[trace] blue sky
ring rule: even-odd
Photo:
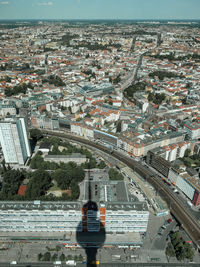
[[[200,0],[0,0],[0,19],[200,19]]]

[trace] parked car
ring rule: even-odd
[[[158,235],[162,235],[164,230],[164,228],[160,227],[158,233]]]
[[[169,223],[173,222],[172,218],[170,218],[167,220],[168,222]]]

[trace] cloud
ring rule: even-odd
[[[0,5],[8,5],[10,3],[7,1],[2,1],[1,3],[0,1]]]
[[[38,3],[37,4],[37,5],[42,6],[52,6],[54,4],[51,2],[40,2]]]

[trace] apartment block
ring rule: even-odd
[[[26,161],[31,155],[30,145],[29,143],[27,130],[24,118],[8,118],[3,121],[0,121],[0,142],[2,147],[3,153],[5,160],[6,163],[24,165]]]

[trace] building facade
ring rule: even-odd
[[[6,164],[7,163],[24,165],[27,160],[31,155],[31,151],[29,142],[28,137],[27,130],[24,118],[16,118],[14,119],[8,119],[0,122],[0,141],[2,148]]]
[[[3,232],[78,232],[98,232],[104,229],[108,232],[116,233],[119,232],[146,232],[148,222],[149,214],[145,203],[115,203],[99,204],[98,210],[87,209],[83,207],[81,202],[42,202],[38,201],[30,202],[14,202],[11,201],[7,202],[0,202],[0,231]]]

